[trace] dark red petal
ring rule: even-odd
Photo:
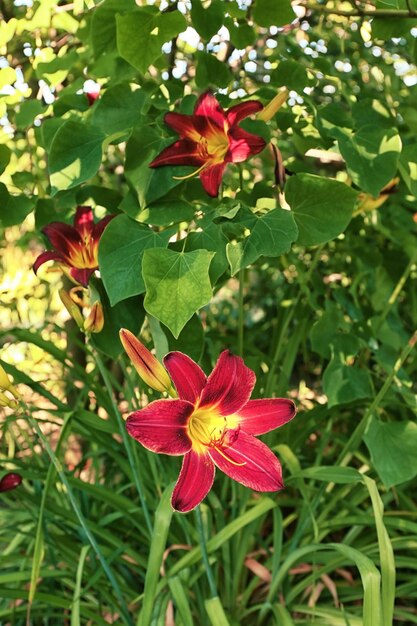
[[[266,445],[251,435],[241,430],[231,446],[222,448],[221,453],[217,450],[212,448],[209,453],[217,467],[234,480],[256,491],[277,491],[283,488],[282,473],[281,465],[276,457]]]
[[[104,230],[108,224],[116,215],[112,214],[106,216],[93,225],[92,234],[93,239],[97,242],[98,242]]]
[[[184,513],[190,511],[200,504],[210,490],[213,484],[215,473],[215,468],[213,462],[208,454],[198,454],[191,450],[184,458],[180,474],[172,495],[171,502],[174,509]]]
[[[88,285],[89,280],[91,276],[94,272],[96,268],[81,268],[83,269],[75,268],[71,268],[69,273],[74,280],[86,288]]]
[[[152,402],[143,409],[135,412],[129,416],[126,422],[126,428],[129,434],[138,441],[146,448],[156,453],[162,453],[172,455],[181,455],[187,453],[191,447],[191,443],[186,431],[188,419],[194,409],[193,405],[183,400],[162,399]]]
[[[165,365],[173,381],[180,399],[188,401],[195,404],[199,398],[208,378],[200,367],[188,356],[180,352],[170,352],[163,359]]]
[[[281,398],[275,398],[273,399],[261,399],[251,400],[242,408],[238,411],[239,423],[242,430],[253,435],[261,435],[277,428],[285,424],[293,418],[297,412],[294,404],[292,400]]]
[[[209,92],[204,92],[198,99],[194,111],[194,115],[209,118],[209,120],[223,130],[226,120],[226,116],[225,112],[213,94]]]
[[[83,244],[81,236],[77,229],[70,225],[60,222],[54,222],[42,228],[42,232],[47,236],[54,249],[62,253],[65,257],[69,257],[71,249],[78,248]]]
[[[77,206],[76,213],[74,219],[74,226],[82,235],[86,234],[91,233],[94,222],[94,215],[91,207],[87,206]]]
[[[40,266],[44,263],[48,261],[58,261],[62,263],[67,264],[67,260],[61,253],[53,251],[45,251],[38,256],[33,265],[33,269],[36,274]]]
[[[266,143],[263,138],[252,134],[236,126],[229,131],[229,153],[230,158],[229,160],[236,163],[246,161],[250,156],[260,153],[265,147]]]
[[[245,118],[253,114],[258,112],[264,108],[261,102],[256,100],[250,100],[245,102],[240,103],[226,110],[226,114],[227,120],[230,126],[232,126],[238,123]]]
[[[210,166],[204,169],[200,173],[200,179],[203,186],[205,190],[209,195],[213,197],[217,197],[218,195],[226,163],[224,162],[218,164]]]
[[[227,349],[226,351],[222,352],[212,372],[208,378],[207,383],[201,395],[200,406],[216,406],[221,415],[226,416],[235,413],[239,413],[239,410],[246,405],[249,399],[256,381],[256,377],[253,371],[244,364],[243,359],[230,353]]]
[[[5,492],[14,489],[20,485],[22,481],[22,477],[18,474],[13,472],[10,472],[2,477],[0,481],[0,492]]]
[[[205,162],[197,152],[197,145],[195,142],[188,139],[180,139],[163,150],[149,165],[149,167],[157,167],[167,165],[187,165],[200,166]]]
[[[178,133],[182,138],[186,138],[194,142],[199,141],[200,134],[195,127],[195,115],[186,115],[174,112],[170,112],[166,114],[164,119],[165,123]]]

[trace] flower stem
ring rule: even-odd
[[[212,598],[218,597],[218,594],[212,570],[209,561],[206,544],[205,534],[201,512],[200,504],[195,510],[196,517],[197,523],[197,528],[199,536],[202,558]]]
[[[380,390],[367,410],[346,444],[340,454],[336,464],[342,466],[347,465],[351,457],[350,451],[356,449],[360,443],[366,431],[372,417],[375,413],[388,390],[391,386],[394,378],[402,367],[417,342],[417,331],[415,331],[405,346],[391,371]]]
[[[146,525],[151,537],[153,530],[150,516],[144,493],[140,471],[137,463],[135,463],[127,432],[123,420],[117,407],[108,373],[100,356],[96,350],[94,350],[94,356],[99,370],[104,382],[112,407],[127,454],[133,477],[142,507]]]
[[[240,357],[243,357],[244,331],[244,288],[245,274],[245,270],[243,267],[239,272],[239,282],[238,305],[238,353]]]

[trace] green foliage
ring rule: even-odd
[[[389,626],[416,623],[415,560],[410,550],[416,542],[416,365],[414,347],[417,324],[416,268],[417,128],[415,6],[405,0],[376,0],[371,3],[316,1],[292,3],[288,0],[160,2],[125,0],[37,0],[33,3],[0,2],[0,224],[2,228],[1,362],[25,400],[19,408],[1,407],[0,479],[8,470],[22,473],[23,485],[1,495],[0,548],[2,554],[0,624],[109,624],[280,626]],[[241,355],[257,377],[253,398],[286,396],[295,399],[299,413],[288,426],[263,438],[281,459],[286,489],[277,494],[255,494],[219,474],[200,511],[216,596],[207,584],[207,564],[193,516],[172,513],[168,497],[181,467],[178,459],[150,453],[126,435],[124,419],[160,396],[139,381],[118,340],[121,327],[132,330],[160,360],[167,351],[180,350],[196,360],[207,374],[224,348]],[[168,111],[192,116],[198,95],[210,89],[225,110],[251,99],[267,105],[286,88],[288,95],[266,120],[254,115],[238,122],[240,128],[265,140],[266,148],[239,163],[227,162],[218,198],[207,195],[199,178],[200,156],[214,147],[189,137],[190,162],[151,168],[148,164],[180,137],[164,120]],[[73,289],[57,262],[48,262],[34,276],[31,267],[47,243],[39,231],[52,222],[72,224],[77,205],[92,206],[96,218],[114,214],[99,241],[97,272],[86,289]],[[77,331],[57,296],[62,285],[85,320],[93,304],[100,301],[105,319],[102,331],[85,335]],[[270,143],[280,148],[278,169]]]

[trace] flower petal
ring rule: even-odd
[[[225,350],[221,354],[212,372],[208,378],[207,383],[201,395],[200,407],[211,406],[216,406],[220,414],[224,416],[230,415],[234,413],[238,413],[240,409],[246,405],[252,392],[256,379],[255,373],[245,365],[242,358],[236,356]]]
[[[200,166],[205,162],[197,152],[197,145],[194,141],[187,139],[181,139],[162,150],[160,154],[149,164],[149,167],[157,167],[167,165],[191,165]]]
[[[72,226],[62,222],[53,222],[41,229],[43,233],[47,236],[53,247],[56,250],[66,257],[69,257],[70,253],[74,248],[79,249],[83,243],[79,232]]]
[[[67,260],[61,253],[53,251],[45,251],[38,256],[33,265],[33,269],[36,275],[38,270],[41,265],[48,261],[56,261],[67,264]]]
[[[242,430],[253,435],[261,435],[277,428],[285,424],[293,418],[297,412],[294,404],[292,400],[281,398],[274,398],[272,399],[262,399],[250,400],[244,407],[239,410],[237,417]]]
[[[213,484],[215,473],[215,467],[209,455],[207,454],[198,454],[193,451],[189,451],[184,457],[180,474],[172,495],[171,502],[174,509],[183,513],[188,512],[200,504],[210,490]]]
[[[222,448],[221,453],[216,449],[210,449],[209,453],[217,467],[234,480],[256,491],[277,491],[283,488],[282,473],[281,465],[276,457],[266,445],[251,435],[241,430],[231,446]]]
[[[74,268],[72,267],[69,271],[70,276],[78,283],[82,285],[85,289],[88,285],[89,280],[91,276],[95,271],[96,268]]]
[[[229,160],[236,163],[245,161],[247,158],[260,152],[265,148],[266,143],[262,137],[250,133],[238,127],[234,127],[229,130],[229,152],[228,150]]]
[[[202,184],[205,190],[209,195],[213,197],[217,197],[219,192],[220,185],[222,180],[223,173],[225,168],[225,161],[217,164],[207,167],[201,171],[199,175]]]
[[[194,142],[198,142],[201,136],[195,126],[195,120],[193,115],[188,115],[172,112],[168,112],[164,118],[165,123],[178,133],[182,138],[186,138]]]
[[[261,102],[257,100],[251,100],[244,102],[240,103],[226,110],[226,114],[227,120],[230,126],[232,126],[236,124],[240,121],[249,116],[262,110],[263,106]]]
[[[92,233],[92,237],[96,243],[97,242],[98,242],[103,232],[107,225],[116,215],[114,214],[109,214],[111,215],[107,215],[103,218],[93,225]]]
[[[163,361],[173,381],[180,399],[196,404],[206,383],[207,377],[201,368],[188,356],[180,352],[170,352],[164,357]]]
[[[4,492],[12,490],[19,486],[22,482],[22,478],[21,475],[14,472],[9,472],[1,478],[0,483],[0,492]],[[209,462],[213,465],[211,461]]]
[[[146,448],[156,453],[162,453],[170,455],[181,455],[187,453],[191,447],[191,442],[186,433],[186,424],[194,408],[192,404],[182,400],[163,399],[152,402],[143,409],[132,413],[126,421],[126,428],[129,434],[138,441]]]
[[[94,224],[94,215],[91,207],[87,206],[77,206],[76,213],[74,219],[74,226],[80,234],[82,238],[91,234]]]
[[[226,114],[225,112],[215,97],[211,92],[206,92],[201,94],[196,103],[194,111],[194,115],[208,118],[208,121],[213,122],[220,128],[223,129],[226,121]]]

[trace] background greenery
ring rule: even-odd
[[[0,1],[0,216],[2,231],[1,361],[22,392],[27,407],[17,411],[5,408],[1,424],[1,472],[16,470],[25,478],[22,487],[1,496],[0,624],[154,624],[386,626],[417,623],[415,578],[417,441],[414,343],[416,326],[417,71],[416,66],[417,4],[412,0],[290,2],[278,0],[149,3],[130,0],[12,2]],[[288,426],[264,438],[283,462],[286,490],[278,494],[256,495],[220,475],[201,509],[201,526],[195,515],[171,514],[168,491],[179,471],[179,460],[151,454],[125,436],[123,417],[156,397],[136,379],[116,335],[121,325],[138,333],[160,355],[178,348],[200,362],[207,373],[225,346],[241,354],[258,375],[254,397],[289,396],[296,401],[300,413]],[[287,172],[285,199],[274,186],[274,162],[269,148],[240,168],[228,166],[221,200],[208,198],[198,179],[174,180],[192,168],[149,169],[148,164],[175,136],[162,122],[167,109],[191,113],[198,94],[211,88],[225,108],[249,95],[267,104],[283,87],[290,91],[287,101],[268,123],[250,118],[241,125],[280,146]],[[71,221],[78,204],[93,205],[97,217],[116,212],[100,243],[101,278],[95,281],[105,307],[106,328],[87,342],[72,326],[59,299],[60,272],[45,266],[35,278],[30,267],[45,245],[39,230],[51,221]],[[198,530],[203,526],[218,595],[210,598]],[[100,97],[89,106],[87,79],[100,83]]]

